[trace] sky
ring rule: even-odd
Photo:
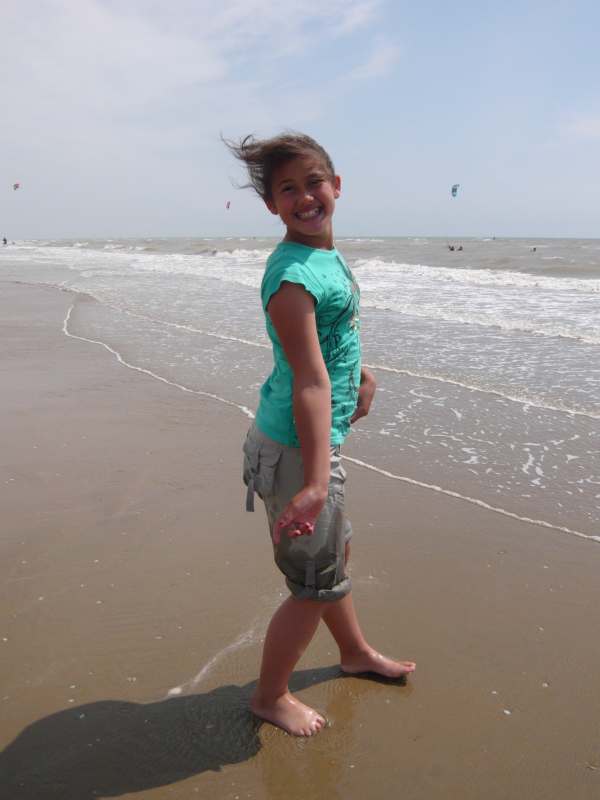
[[[278,236],[282,225],[250,190],[237,188],[244,180],[243,170],[223,146],[220,137],[269,136],[289,128],[313,135],[330,153],[343,184],[335,219],[335,235],[426,236],[431,235],[600,237],[600,4],[595,0],[494,2],[374,0],[81,0],[3,0],[0,59],[3,117],[0,127],[0,236],[23,238],[178,236]],[[461,184],[456,200],[449,195],[452,183]]]

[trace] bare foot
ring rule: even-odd
[[[415,663],[411,661],[396,661],[386,657],[374,650],[370,648],[356,655],[345,657],[342,662],[341,667],[342,671],[349,674],[355,674],[367,672],[375,673],[388,678],[395,679],[402,678],[415,671],[416,665]]]
[[[271,702],[263,702],[255,695],[250,702],[251,711],[257,716],[281,728],[289,734],[297,736],[311,736],[319,732],[326,723],[326,719],[313,709],[300,701],[288,692]]]

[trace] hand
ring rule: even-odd
[[[327,496],[327,491],[314,486],[306,486],[293,497],[275,523],[273,534],[273,542],[277,546],[281,539],[282,530],[288,528],[287,535],[291,538],[303,535],[312,535],[316,521],[325,503]]]
[[[357,406],[350,420],[351,424],[368,414],[376,391],[376,382],[371,372],[363,368],[361,371],[361,381],[358,393]]]

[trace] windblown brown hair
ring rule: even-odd
[[[308,135],[292,131],[267,139],[256,139],[253,135],[249,135],[237,142],[220,137],[232,154],[246,165],[249,177],[249,183],[243,185],[239,188],[252,188],[265,201],[272,200],[272,179],[274,171],[283,164],[297,157],[311,153],[320,157],[333,178],[335,172],[333,163],[329,155],[322,146]]]

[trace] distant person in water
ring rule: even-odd
[[[5,247],[8,243],[7,238],[5,237],[3,237],[3,244]]]
[[[537,246],[536,248],[535,246],[531,248],[532,253],[533,252],[536,252],[537,250]]]

